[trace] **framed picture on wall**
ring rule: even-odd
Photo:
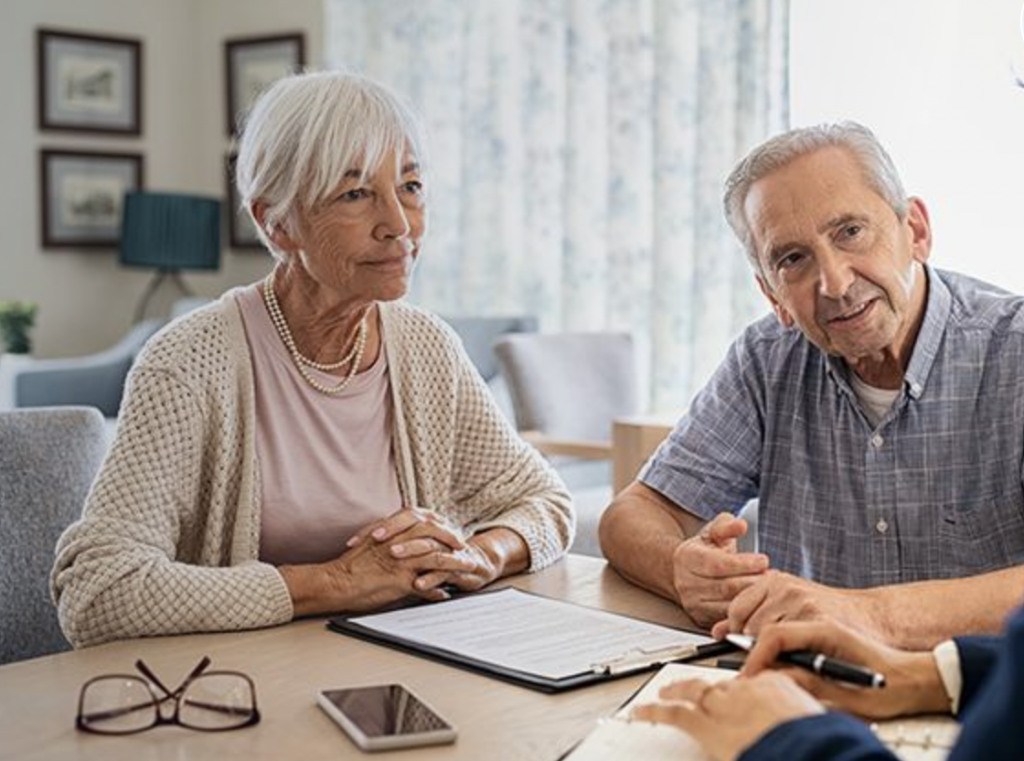
[[[143,155],[135,153],[104,153],[45,149],[40,152],[41,190],[41,235],[43,248],[116,247],[120,241],[122,205],[125,193],[143,188]]]
[[[38,121],[40,130],[75,131],[124,135],[140,135],[142,131],[141,79],[142,75],[142,43],[136,39],[90,35],[39,28],[37,32],[37,58]]]
[[[259,238],[255,224],[247,211],[242,208],[235,183],[235,168],[237,155],[232,153],[227,156],[225,161],[226,195],[228,207],[227,219],[228,227],[228,238],[230,248],[238,250],[265,250],[263,245]]]
[[[227,134],[238,135],[246,115],[260,93],[277,80],[289,74],[301,71],[305,63],[305,43],[303,33],[295,33],[274,36],[237,38],[225,40],[227,111]]]

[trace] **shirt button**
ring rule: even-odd
[[[887,532],[888,527],[888,523],[887,523],[884,518],[877,521],[876,525],[876,529],[879,533],[884,534]]]
[[[884,439],[881,435],[877,434],[871,438],[871,443],[875,448],[879,448],[884,444]]]

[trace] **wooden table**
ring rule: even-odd
[[[584,736],[599,717],[610,714],[643,683],[647,676],[635,676],[558,695],[546,695],[326,631],[323,619],[310,619],[279,627],[249,632],[137,639],[46,657],[0,667],[0,759],[164,760],[217,759],[329,760],[364,758],[362,754],[314,703],[318,690],[351,685],[397,682],[407,685],[458,728],[456,745],[374,754],[373,759],[445,759],[552,761]],[[78,732],[74,727],[79,687],[91,676],[113,672],[132,673],[134,660],[141,657],[167,685],[175,687],[204,654],[211,657],[214,668],[241,670],[254,678],[263,721],[253,727],[224,733],[208,733],[163,726],[134,736],[106,737]],[[508,580],[512,586],[665,624],[690,626],[683,613],[671,603],[631,586],[599,559],[571,556],[541,573]],[[565,636],[583,636],[582,632],[567,632]]]

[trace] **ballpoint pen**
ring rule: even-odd
[[[803,668],[825,677],[852,685],[875,688],[885,687],[885,676],[861,666],[845,662],[811,650],[800,650],[781,653],[778,657],[779,662]],[[753,637],[737,634],[727,634],[726,639],[745,651],[752,650],[756,641]]]

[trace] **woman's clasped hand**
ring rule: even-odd
[[[408,507],[368,525],[348,541],[348,550],[335,560],[326,564],[328,572],[337,576],[340,584],[351,591],[351,598],[363,601],[349,608],[369,610],[413,595],[434,601],[448,599],[450,595],[442,586],[450,585],[465,591],[479,589],[498,577],[499,571],[495,562],[480,545],[464,538],[461,532],[430,511]]]

